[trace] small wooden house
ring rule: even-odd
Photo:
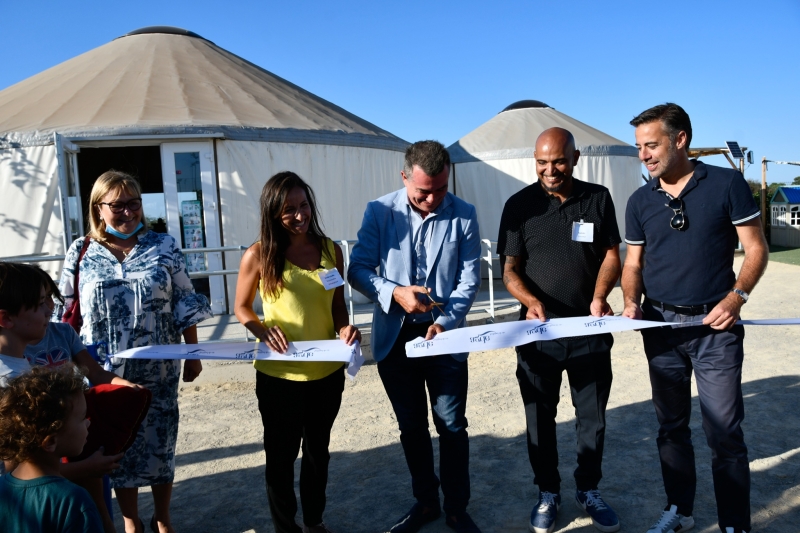
[[[771,244],[787,247],[800,247],[800,186],[782,186],[777,189],[771,200]]]

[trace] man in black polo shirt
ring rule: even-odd
[[[622,282],[625,304],[624,317],[681,323],[680,327],[643,329],[644,348],[648,359],[653,401],[660,426],[657,441],[667,499],[666,509],[648,533],[665,533],[693,528],[692,514],[696,487],[696,474],[689,422],[691,411],[691,377],[694,369],[706,437],[712,452],[712,469],[720,530],[734,533],[750,531],[750,481],[748,455],[740,425],[744,415],[741,385],[744,327],[735,325],[741,308],[766,268],[768,249],[759,220],[760,212],[741,173],[689,159],[687,154],[692,134],[690,118],[681,107],[670,103],[650,108],[632,120],[640,156],[652,179],[629,198],[626,214],[626,240],[628,248]],[[746,255],[737,280],[732,267],[737,240],[742,243]]]
[[[619,234],[614,207],[608,190],[600,185],[582,182],[571,176],[580,155],[571,132],[560,128],[552,128],[542,133],[537,140],[534,154],[539,181],[516,193],[506,202],[501,220],[497,248],[503,267],[503,281],[510,293],[522,303],[520,319],[539,319],[611,315],[612,311],[606,299],[620,275]],[[597,488],[600,480],[605,428],[605,413],[612,381],[610,351],[614,337],[608,333],[532,343],[517,347],[518,364],[516,373],[526,412],[529,458],[540,493],[538,501],[531,514],[530,530],[539,533],[552,532],[561,499],[555,419],[563,370],[567,371],[578,422],[578,466],[575,472],[577,504],[589,513],[596,527],[605,532],[618,531],[619,523],[616,514],[601,498]]]

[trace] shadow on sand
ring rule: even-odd
[[[800,376],[781,376],[744,383],[747,418],[744,425],[752,468],[752,509],[755,531],[795,532],[800,511],[800,413],[796,407],[800,392]],[[355,453],[333,453],[330,470],[326,523],[338,533],[384,532],[413,503],[409,477],[400,443]],[[655,441],[657,425],[650,401],[609,409],[602,494],[620,515],[623,531],[644,531],[654,522],[665,503]],[[527,520],[537,491],[533,487],[524,434],[511,438],[498,438],[487,435],[471,435],[472,496],[469,511],[484,532],[527,531]],[[176,483],[172,507],[174,524],[180,524],[180,531],[207,532],[273,532],[263,481],[263,466],[220,472]],[[563,502],[555,530],[596,531],[570,500],[574,490],[574,424],[570,422],[558,424]],[[698,486],[694,517],[699,531],[716,531],[716,512],[710,469],[710,455],[701,429],[698,400],[694,397],[692,426],[697,458]],[[257,443],[226,448],[217,448],[178,456],[179,465],[260,451]],[[147,520],[153,511],[150,496],[141,495],[141,515]],[[450,531],[441,519],[422,529],[427,533]],[[188,501],[205,511],[199,515],[190,515],[185,511]],[[562,409],[569,409],[569,404],[561,403]]]

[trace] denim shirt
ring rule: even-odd
[[[433,224],[432,222],[445,206],[446,197],[433,212],[427,214],[425,218],[410,205],[407,194],[405,198],[407,207],[409,227],[411,231],[412,245],[412,285],[426,286],[429,269],[428,259],[430,255],[431,241]],[[429,322],[435,320],[431,312],[411,314],[407,319],[414,323]],[[430,303],[430,299],[419,293],[416,297],[424,304]],[[432,262],[436,257],[431,257]]]

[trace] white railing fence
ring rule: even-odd
[[[494,251],[497,243],[488,239],[481,239],[482,247],[485,247],[480,258],[481,262],[485,262],[488,274],[489,305],[487,311],[493,321],[497,311],[518,305],[514,304],[501,306],[495,306],[494,293],[494,262],[499,261],[499,257]],[[4,257],[0,257],[0,261],[7,262],[17,262],[32,263],[64,261],[65,255],[52,255],[45,253]],[[181,249],[184,254],[203,254],[223,252],[239,252],[239,260],[248,247],[244,246],[224,246],[222,247],[196,248]],[[239,274],[238,264],[236,268],[228,268],[216,270],[193,272],[189,274],[191,279],[204,278],[215,276],[224,276],[227,282],[227,276]],[[355,324],[355,306],[352,288],[345,276],[345,297],[351,324],[362,326],[366,324]],[[358,240],[338,240],[342,248],[346,271],[350,263],[350,254],[353,246]]]

